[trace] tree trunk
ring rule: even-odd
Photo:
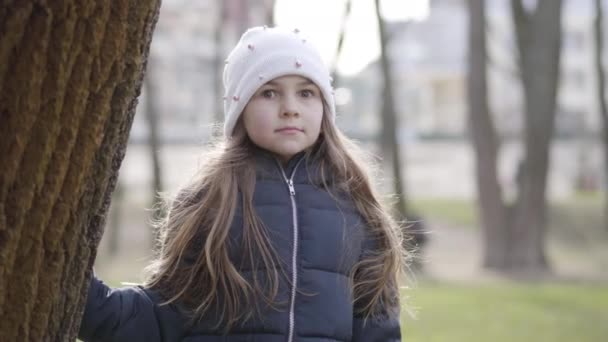
[[[595,10],[596,16],[594,22],[594,38],[595,42],[594,57],[595,73],[597,76],[597,96],[600,114],[602,122],[602,139],[604,151],[604,203],[603,216],[605,229],[608,231],[608,149],[608,110],[605,96],[606,86],[605,73],[603,65],[603,41],[604,37],[603,30],[603,6],[601,0],[595,0]]]
[[[476,179],[478,191],[478,204],[483,237],[483,266],[490,268],[501,268],[506,267],[508,247],[508,239],[506,207],[503,202],[502,195],[502,189],[498,181],[497,160],[499,146],[497,134],[490,113],[488,101],[487,76],[486,72],[487,62],[485,4],[485,0],[469,0],[469,45],[468,80],[467,84],[469,111],[469,128],[476,161]]]
[[[509,264],[512,269],[529,272],[548,271],[548,265],[544,250],[544,240],[547,222],[546,215],[547,210],[546,193],[547,174],[550,160],[549,155],[550,144],[554,130],[557,88],[559,75],[561,36],[561,18],[562,0],[539,0],[535,9],[528,13],[524,8],[521,0],[511,0],[514,24],[519,55],[519,63],[523,88],[525,117],[525,153],[522,180],[514,210],[513,224],[511,232],[512,239],[509,257]]]
[[[394,104],[394,92],[387,49],[386,45],[387,41],[387,36],[384,21],[381,16],[379,0],[375,0],[376,14],[379,28],[380,38],[381,53],[380,53],[382,74],[384,81],[384,89],[382,111],[383,134],[387,142],[383,153],[390,156],[389,158],[393,172],[394,190],[398,200],[396,204],[396,213],[400,215],[400,219],[406,219],[408,210],[405,189],[402,179],[402,170],[401,149],[398,143],[398,138],[399,124]]]
[[[560,54],[561,27],[561,0],[539,0],[536,7],[528,14],[520,0],[511,0],[516,39],[518,44],[520,73],[524,91],[525,155],[518,180],[518,196],[513,206],[507,206],[502,199],[503,194],[497,176],[497,158],[499,150],[497,135],[491,118],[487,97],[487,80],[486,71],[487,55],[485,37],[485,0],[469,0],[470,15],[468,97],[471,135],[477,162],[476,166],[480,213],[484,234],[484,251],[483,262],[485,267],[501,271],[533,273],[549,270],[544,250],[547,205],[546,200],[546,185],[549,162],[549,149],[554,127]]]
[[[222,72],[224,64],[224,51],[222,41],[223,43],[224,29],[224,23],[227,17],[227,10],[225,1],[219,0],[216,3],[218,14],[214,35],[214,43],[215,51],[213,71],[214,79],[213,84],[215,95],[213,99],[213,103],[214,107],[213,111],[214,115],[214,122],[218,123],[223,121],[223,106],[224,102],[223,97]]]
[[[152,167],[151,201],[152,209],[152,219],[155,223],[162,218],[164,214],[159,196],[163,192],[162,175],[162,170],[159,150],[161,143],[161,139],[159,131],[159,111],[157,99],[158,99],[158,80],[154,78],[154,74],[153,70],[154,64],[149,62],[148,71],[144,80],[144,86],[147,94],[146,98],[145,115],[149,130],[148,143]],[[154,250],[159,239],[159,232],[152,225],[151,238],[152,249]]]
[[[275,24],[275,18],[274,11],[276,0],[266,0],[264,2],[266,9],[266,16],[265,20],[267,25],[271,27],[276,25]]]
[[[333,62],[332,69],[331,67],[332,78],[334,86],[338,85],[339,82],[338,77],[337,67],[340,57],[342,53],[344,39],[345,37],[346,25],[350,16],[352,5],[352,0],[347,0],[345,3],[344,12],[342,18],[338,41],[336,48],[336,53]]]
[[[0,5],[0,158],[0,235],[0,341],[74,341],[78,329],[93,262],[120,164],[122,160],[140,89],[151,37],[158,15],[160,1],[91,1],[5,2]]]

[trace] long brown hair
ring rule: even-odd
[[[255,212],[252,201],[256,178],[255,163],[252,152],[255,147],[247,136],[243,125],[239,122],[232,137],[221,142],[210,152],[202,168],[191,182],[180,190],[172,202],[166,218],[160,224],[160,250],[157,258],[149,267],[145,286],[156,289],[167,299],[167,303],[178,302],[188,311],[194,320],[200,319],[212,309],[220,309],[216,327],[224,327],[226,333],[235,323],[244,321],[258,313],[263,305],[277,307],[283,304],[276,302],[279,279],[285,276],[262,223]],[[356,314],[368,317],[386,314],[387,310],[398,310],[398,276],[405,268],[405,252],[402,247],[401,230],[375,192],[367,169],[368,161],[362,161],[360,149],[346,137],[324,115],[320,136],[314,148],[307,152],[308,156],[318,161],[323,187],[329,191],[346,191],[351,195],[356,208],[367,223],[367,235],[372,239],[374,247],[352,269],[351,278]],[[261,280],[255,271],[251,280],[246,279],[230,258],[228,233],[238,206],[240,192],[243,226],[243,250],[249,263],[246,268],[267,270]]]

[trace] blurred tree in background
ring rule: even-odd
[[[549,270],[544,247],[547,224],[547,209],[546,188],[549,163],[549,151],[555,123],[556,97],[559,75],[561,36],[561,0],[539,0],[531,6],[526,7],[522,0],[510,0],[517,50],[516,63],[523,90],[524,139],[524,155],[518,174],[518,192],[513,204],[504,203],[503,192],[497,180],[496,160],[499,148],[497,135],[493,125],[487,100],[486,64],[487,60],[485,27],[485,0],[470,0],[469,71],[468,88],[471,136],[477,159],[477,179],[481,220],[484,231],[484,266],[493,269],[533,273]]]
[[[608,183],[608,108],[605,97],[606,86],[605,73],[603,62],[604,35],[603,32],[603,7],[602,0],[594,0],[595,17],[593,22],[594,40],[594,66],[597,77],[597,101],[602,124],[602,134],[604,162],[604,189]],[[606,230],[608,232],[608,190],[604,195],[604,210],[603,214]]]
[[[403,220],[407,217],[408,209],[406,198],[405,186],[402,180],[403,170],[405,167],[403,156],[402,146],[398,143],[399,119],[395,107],[395,92],[392,77],[391,66],[388,55],[387,48],[388,34],[380,10],[380,0],[375,0],[376,15],[378,23],[378,27],[380,42],[380,62],[382,78],[382,92],[383,96],[381,100],[380,112],[382,128],[379,139],[381,142],[381,149],[383,153],[383,163],[391,168],[393,181],[393,191],[397,197],[397,201],[395,205],[395,212],[399,215],[398,219]]]
[[[152,212],[152,220],[155,224],[164,217],[164,207],[160,195],[164,191],[163,180],[162,163],[159,149],[161,144],[160,133],[159,120],[161,113],[157,102],[159,90],[159,81],[153,77],[155,76],[154,69],[155,67],[153,58],[148,58],[147,71],[144,80],[144,86],[146,94],[145,108],[144,112],[146,121],[148,125],[148,143],[150,155],[152,173],[151,196],[150,204]],[[152,236],[151,247],[155,248],[157,242],[159,237],[159,233],[155,225],[152,225]]]

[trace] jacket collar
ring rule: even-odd
[[[318,162],[314,161],[307,152],[300,152],[292,157],[284,166],[272,152],[271,152],[256,146],[254,149],[258,178],[265,179],[279,180],[283,181],[283,175],[281,169],[289,179],[293,173],[293,181],[296,183],[308,183],[320,179],[320,175],[318,171]]]

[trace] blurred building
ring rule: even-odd
[[[198,1],[164,0],[151,48],[147,75],[154,86],[154,95],[148,99],[145,90],[137,110],[144,112],[147,105],[156,105],[160,114],[164,141],[204,141],[209,137],[213,120],[221,117],[221,87],[218,95],[218,75],[221,71],[224,57],[247,26],[269,23],[272,0],[204,0]],[[389,50],[393,79],[397,89],[396,106],[401,117],[401,137],[462,138],[467,130],[466,86],[468,13],[465,0],[431,0],[430,16],[422,21],[387,23],[390,36]],[[561,84],[558,95],[557,132],[561,137],[596,133],[600,126],[596,93],[596,75],[593,64],[593,13],[591,1],[564,0]],[[520,86],[515,63],[516,46],[513,34],[509,3],[505,0],[488,0],[488,30],[490,103],[498,128],[503,135],[515,135],[520,132],[522,123]],[[370,139],[380,129],[379,102],[382,85],[379,65],[376,60],[354,77],[339,77],[337,93],[338,112],[348,114],[338,119],[340,126],[352,135]],[[144,114],[136,115],[131,137],[134,141],[147,139],[147,128]],[[216,44],[218,26],[221,34],[221,45]]]
[[[465,136],[467,128],[466,81],[467,59],[467,30],[468,20],[467,3],[463,0],[432,0],[430,14],[424,21],[414,22],[387,23],[390,36],[389,50],[393,79],[397,90],[396,107],[401,117],[402,125],[401,133],[407,138],[411,136],[441,138]],[[593,64],[593,24],[594,15],[591,1],[565,0],[563,11],[563,35],[560,88],[558,94],[558,110],[556,120],[556,129],[559,136],[577,136],[597,133],[600,126],[596,92],[596,75]],[[522,130],[522,98],[515,60],[517,49],[513,33],[509,2],[502,0],[490,0],[487,7],[489,63],[488,67],[490,103],[497,127],[504,136],[517,135]],[[379,97],[382,85],[379,65],[377,60],[355,77],[344,79],[340,86],[348,87],[352,93],[352,103],[341,109],[358,118],[345,125],[347,129],[367,136],[378,128]]]
[[[199,0],[195,1],[181,0],[163,0],[151,47],[146,76],[153,85],[154,93],[152,98],[147,97],[146,88],[139,99],[140,103],[131,132],[131,141],[142,141],[147,139],[148,133],[144,112],[149,104],[156,106],[160,116],[161,133],[164,141],[171,142],[199,142],[207,140],[211,133],[211,125],[216,117],[216,112],[221,110],[223,91],[219,83],[220,94],[217,94],[216,75],[221,75],[225,57],[245,29],[250,26],[265,24],[269,19],[268,8],[273,1],[265,0]],[[221,29],[220,46],[216,42],[217,28]]]

